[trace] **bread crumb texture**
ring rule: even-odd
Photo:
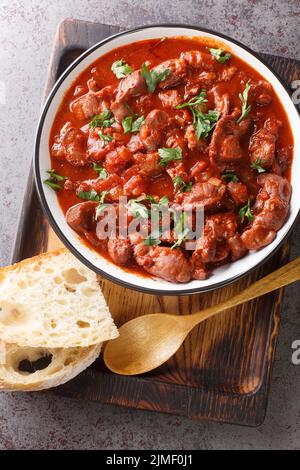
[[[17,345],[7,344],[0,341],[0,391],[35,391],[49,388],[57,386],[69,381],[93,363],[100,353],[101,348],[101,344],[85,348],[44,348],[22,347]]]
[[[3,342],[24,347],[64,348],[89,347],[117,337],[118,333],[110,314],[109,310],[96,278],[96,274],[87,268],[65,248],[52,252],[43,254],[9,267],[0,269],[0,337]]]

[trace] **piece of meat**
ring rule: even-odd
[[[99,130],[103,131],[103,129],[96,128],[94,129],[90,128],[87,143],[87,156],[90,161],[95,162],[101,161],[107,153],[114,149],[116,144],[115,140],[107,142],[99,138]]]
[[[246,204],[248,200],[249,194],[248,196],[248,191],[247,186],[240,182],[234,182],[232,181],[227,184],[227,190],[231,198],[235,203],[238,206],[242,206]]]
[[[277,175],[271,174],[263,174],[258,177],[258,182],[262,187],[257,197],[252,210],[254,218],[249,229],[245,230],[241,237],[244,244],[249,250],[257,250],[267,245],[273,241],[277,232],[283,225],[288,214],[291,194],[291,186],[287,179]]]
[[[272,85],[268,82],[264,80],[261,80],[257,83],[253,83],[251,87],[252,91],[253,101],[260,106],[265,106],[270,105],[273,99],[272,94],[273,96],[273,90]]]
[[[241,161],[244,156],[243,150],[240,144],[240,139],[248,130],[252,121],[247,118],[242,121],[238,124],[236,121],[236,114],[234,114],[222,116],[217,123],[214,131],[213,132],[209,148],[209,155],[212,163],[217,164],[221,171],[231,169],[233,165]]]
[[[139,135],[133,135],[127,145],[128,149],[133,153],[137,152],[144,149],[144,146],[142,141],[141,140]]]
[[[282,175],[286,173],[289,168],[292,158],[292,148],[288,147],[283,147],[279,149],[278,149],[276,153],[276,162],[278,167],[278,171],[277,174]]]
[[[211,54],[200,51],[188,51],[186,52],[182,52],[180,55],[180,60],[189,67],[196,69],[197,71],[201,70],[210,71],[214,70],[215,68],[216,63],[214,58]]]
[[[92,201],[86,201],[77,204],[69,208],[66,214],[66,220],[69,226],[75,231],[79,233],[83,233],[83,234],[87,231],[92,231],[95,227],[95,222],[94,218],[96,207],[100,203]]]
[[[248,250],[244,244],[241,237],[238,233],[235,233],[234,235],[227,240],[228,246],[231,253],[231,261],[235,261],[239,259],[245,255],[248,251]]]
[[[162,167],[159,165],[160,159],[158,152],[151,152],[146,154],[142,153],[137,153],[133,155],[133,161],[137,164],[133,166],[127,171],[136,174],[137,172],[144,176],[149,176],[161,173]]]
[[[108,176],[105,180],[100,177],[93,179],[86,180],[81,182],[77,188],[77,193],[82,192],[80,191],[87,192],[94,190],[99,194],[103,192],[104,191],[109,191],[113,188],[117,186],[122,186],[122,178],[117,175],[113,174]]]
[[[158,65],[151,70],[161,74],[164,70],[169,69],[169,75],[162,81],[158,83],[157,88],[163,90],[169,88],[174,87],[183,82],[186,72],[186,65],[184,61],[179,59],[172,59],[165,61]]]
[[[225,87],[220,84],[213,86],[212,91],[214,98],[214,108],[222,114],[220,115],[228,115],[230,111],[230,97],[228,93],[224,92],[224,88]]]
[[[146,182],[144,177],[138,174],[139,175],[133,175],[124,185],[124,195],[128,196],[132,196],[136,197],[146,193],[147,189],[147,182]]]
[[[121,175],[126,168],[128,167],[132,160],[132,155],[129,149],[124,146],[120,146],[106,154],[105,158],[104,167],[109,173],[114,174]]]
[[[232,66],[228,66],[222,70],[222,71],[218,76],[217,81],[220,82],[227,82],[231,80],[236,73],[238,69],[235,66],[231,65]]]
[[[190,175],[195,181],[196,182],[203,182],[202,177],[203,172],[206,170],[209,164],[206,160],[198,160],[190,169]]]
[[[235,213],[225,213],[223,214],[218,214],[207,217],[204,228],[203,236],[198,239],[196,243],[196,248],[192,256],[193,261],[196,266],[200,263],[212,263],[219,262],[228,257],[229,251],[229,247],[227,243],[225,243],[228,239],[232,238],[236,231],[237,226]]]
[[[200,92],[201,88],[209,87],[213,84],[216,79],[216,73],[212,71],[204,71],[200,74],[199,71],[194,71],[189,77],[186,81],[184,92],[184,99],[185,101],[195,96]]]
[[[140,138],[143,143],[145,149],[149,152],[156,150],[159,146],[161,142],[164,129],[168,126],[169,122],[169,115],[164,111],[157,109],[153,109],[147,116],[144,123],[141,127],[139,133]]]
[[[143,242],[134,245],[134,257],[138,265],[143,267],[148,272],[153,275],[171,282],[177,282],[182,283],[190,281],[192,274],[192,267],[191,263],[183,254],[182,250],[178,248],[171,249],[170,247],[150,246],[145,246]]]
[[[118,122],[122,122],[122,121],[129,113],[128,108],[126,105],[130,98],[134,97],[139,96],[147,92],[146,82],[141,73],[141,70],[136,70],[129,75],[125,78],[120,81],[117,94],[116,99],[112,104],[110,108],[115,117]]]
[[[163,107],[170,108],[174,108],[182,103],[182,98],[177,90],[171,89],[173,90],[167,90],[159,93],[159,97],[162,103]]]
[[[82,120],[89,119],[98,114],[102,113],[104,110],[109,108],[113,99],[114,91],[112,86],[107,86],[96,92],[90,91],[84,95],[79,97],[70,104],[70,109],[77,119]]]
[[[133,250],[129,239],[122,238],[121,236],[117,236],[108,240],[108,252],[111,258],[115,264],[122,266],[127,264],[132,260]]]
[[[176,197],[176,202],[183,206],[192,206],[193,209],[202,205],[205,209],[216,206],[222,199],[225,193],[226,189],[226,185],[220,180],[216,178],[210,178],[207,182],[197,183],[193,185],[190,192],[179,194]]]
[[[71,122],[67,122],[62,128],[59,135],[55,136],[55,140],[53,145],[51,151],[52,156],[61,161],[66,161],[71,164],[75,166],[83,166],[87,164],[88,160],[86,152],[86,137],[84,133],[79,129],[74,126]]]
[[[188,148],[193,151],[193,150],[197,150],[201,152],[206,152],[208,148],[208,145],[205,139],[198,139],[196,135],[195,129],[193,124],[191,124],[187,126],[184,138],[187,143]]]
[[[207,217],[206,220],[202,237],[197,240],[196,244],[196,248],[192,256],[192,259],[195,269],[200,269],[200,274],[207,263],[217,263],[224,260],[231,254],[231,259],[238,259],[246,254],[247,250],[242,241],[240,235],[236,231],[237,227],[236,216],[234,213],[229,212],[227,213],[217,214]]]
[[[249,151],[251,163],[259,162],[260,166],[266,169],[270,168],[273,164],[275,159],[275,146],[278,136],[279,129],[282,125],[281,122],[276,119],[272,118],[268,118],[265,122],[262,128],[257,131],[252,137],[250,142]]]

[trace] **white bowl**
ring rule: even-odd
[[[35,173],[38,192],[45,211],[54,230],[65,245],[84,263],[93,270],[111,280],[124,286],[149,293],[169,295],[198,293],[217,288],[225,285],[239,278],[265,261],[279,246],[290,231],[300,210],[300,186],[299,182],[300,172],[300,117],[285,87],[271,69],[266,65],[250,50],[238,42],[223,35],[199,28],[180,25],[153,25],[117,34],[96,44],[84,53],[68,67],[53,88],[44,106],[39,122],[36,139],[35,150]],[[214,270],[211,276],[205,280],[193,280],[185,284],[179,284],[171,283],[159,278],[151,278],[128,272],[110,262],[83,243],[79,237],[67,224],[63,213],[59,205],[55,192],[42,183],[46,172],[51,166],[49,147],[49,135],[56,113],[65,93],[79,74],[87,68],[102,55],[117,47],[137,41],[154,38],[175,36],[206,37],[212,40],[221,41],[230,48],[233,53],[249,64],[271,83],[277,95],[285,108],[291,126],[294,139],[294,155],[291,181],[293,189],[288,219],[271,244],[256,252],[250,252],[240,260],[225,265]]]

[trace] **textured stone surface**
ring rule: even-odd
[[[98,21],[130,27],[158,22],[184,22],[205,26],[228,34],[258,50],[300,59],[300,31],[299,27],[300,5],[298,0],[283,2],[279,0],[226,1],[150,0],[142,2],[138,0],[94,0],[28,0],[24,1],[0,0],[0,127],[1,131],[0,148],[0,185],[1,189],[0,208],[0,263],[4,265],[9,260],[15,234],[17,216],[24,194],[25,184],[31,158],[35,131],[53,38],[58,22],[68,17]],[[300,379],[300,368],[291,364],[291,342],[300,338],[299,299],[299,286],[293,286],[286,290],[280,333],[267,416],[265,422],[260,428],[254,429],[211,423],[199,423],[176,417],[60,398],[42,394],[0,394],[0,449],[60,448],[77,449],[83,448],[112,449],[209,449],[300,448],[300,408],[299,401]],[[293,235],[293,256],[300,256],[300,228]]]

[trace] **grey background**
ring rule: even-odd
[[[156,22],[184,22],[205,26],[230,35],[257,50],[300,59],[300,1],[264,0],[239,1],[137,0],[128,1],[122,0],[27,0],[23,2],[15,0],[0,0],[0,198],[0,265],[8,263],[15,235],[17,216],[22,201],[32,153],[34,137],[54,34],[58,23],[65,18],[70,17],[129,27]],[[150,412],[145,412],[50,396],[45,394],[0,394],[0,449],[214,449],[274,449],[279,448],[300,449],[300,368],[291,364],[292,342],[300,337],[300,319],[298,314],[300,305],[299,287],[295,285],[286,289],[279,340],[266,420],[262,426],[254,429],[213,423],[192,422],[186,419]],[[292,257],[299,256],[300,228],[292,235]],[[6,103],[3,103],[3,87],[5,87]]]

